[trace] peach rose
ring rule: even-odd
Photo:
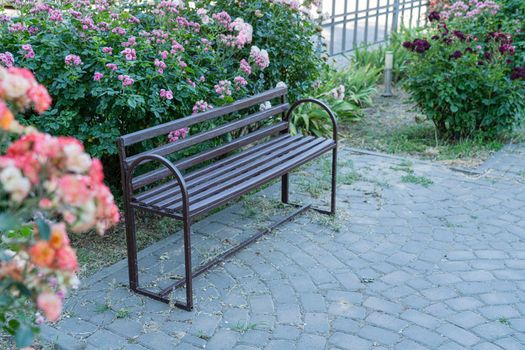
[[[61,248],[61,247],[69,245],[69,239],[66,230],[65,224],[63,223],[57,223],[59,224],[54,224],[51,229],[51,233],[49,241],[49,245],[54,249],[56,250]]]
[[[56,264],[59,269],[68,271],[73,272],[78,269],[78,264],[76,255],[75,250],[69,246],[65,246],[61,248],[56,252]]]
[[[55,251],[51,247],[47,241],[40,240],[33,245],[29,250],[29,254],[31,257],[31,261],[36,265],[42,267],[49,267],[52,265],[55,255]]]
[[[5,130],[9,130],[12,122],[13,122],[14,118],[13,114],[12,113],[7,106],[3,101],[0,101],[0,128]]]
[[[59,317],[61,313],[62,309],[62,302],[59,296],[55,294],[48,292],[44,292],[37,296],[37,304],[38,308],[42,311],[47,319],[52,322],[56,321]]]

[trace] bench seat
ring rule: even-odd
[[[278,178],[301,165],[336,147],[335,140],[308,136],[293,136],[286,134],[251,147],[198,170],[184,174],[189,196],[189,213],[191,217],[197,216],[221,205],[265,183]],[[182,203],[180,189],[173,180],[143,192],[131,198],[131,203],[134,207],[182,219]]]

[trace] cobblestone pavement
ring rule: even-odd
[[[83,281],[82,288],[67,300],[66,318],[52,328],[45,327],[42,337],[66,349],[233,349],[238,350],[269,349],[352,349],[447,349],[525,349],[525,203],[525,148],[516,146],[501,153],[482,168],[484,174],[458,172],[437,164],[373,154],[360,154],[347,149],[341,152],[338,196],[339,214],[336,220],[311,213],[287,224],[195,281],[195,311],[186,312],[129,292],[125,286],[127,273],[124,261],[101,271]],[[202,261],[264,222],[269,213],[276,213],[277,184],[243,203],[236,204],[194,225],[195,258]],[[180,275],[180,237],[180,233],[141,251],[142,283],[159,286]],[[308,168],[295,176],[294,197],[306,200],[326,187],[326,166],[323,162],[319,167],[320,181],[307,176]],[[318,200],[324,200],[327,194],[323,192]]]

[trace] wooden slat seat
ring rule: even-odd
[[[124,199],[130,288],[136,292],[166,303],[172,302],[168,296],[172,289],[186,285],[186,303],[175,301],[174,305],[190,311],[193,306],[192,279],[270,231],[261,231],[193,270],[191,256],[191,225],[197,217],[273,180],[281,178],[281,201],[289,204],[289,173],[298,167],[328,152],[332,152],[332,186],[330,211],[311,207],[323,213],[334,214],[336,199],[337,123],[332,111],[321,101],[310,99],[299,100],[291,106],[286,102],[287,88],[279,87],[235,102],[229,105],[193,115],[122,136],[118,140]],[[174,284],[157,292],[139,287],[135,215],[136,211],[146,211],[183,221],[185,277]],[[333,125],[332,139],[290,134],[289,123],[291,113],[302,103],[314,103],[326,111]],[[173,142],[161,142],[169,132],[181,128],[190,128],[190,136]],[[272,225],[272,229],[312,206],[306,205]],[[269,108],[260,108],[260,105],[270,101],[274,104]],[[131,147],[140,143],[148,143],[149,147]],[[193,130],[193,126],[201,123],[209,124]],[[134,171],[142,166],[142,173],[138,175]],[[201,147],[211,144],[218,145],[210,148]],[[129,155],[130,147],[135,153]]]
[[[317,138],[309,136],[291,136],[286,134],[275,140],[258,145],[241,152],[233,157],[223,159],[219,165],[213,164],[188,174],[184,176],[188,190],[190,207],[190,216],[193,217],[210,210],[257,187],[262,183],[270,181],[334,148],[336,143],[331,139]],[[182,218],[181,209],[182,205],[180,189],[173,181],[144,192],[132,198],[132,206],[156,212],[163,212],[168,216]]]

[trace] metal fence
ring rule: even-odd
[[[321,10],[325,17],[322,24],[330,55],[344,54],[353,50],[358,46],[363,44],[372,45],[381,43],[386,41],[391,32],[395,32],[402,27],[412,28],[423,24],[426,20],[426,14],[429,1],[425,0],[323,0]]]

